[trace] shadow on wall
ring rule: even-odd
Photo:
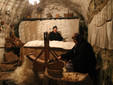
[[[86,25],[82,23],[80,23],[79,27],[79,31],[83,38],[87,40],[88,38],[88,29]]]

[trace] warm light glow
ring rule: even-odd
[[[29,3],[33,5],[34,5],[35,1],[38,5],[40,2],[40,0],[29,0]]]

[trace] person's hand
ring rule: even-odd
[[[72,62],[70,61],[72,60],[70,60],[66,62],[67,64]]]
[[[70,60],[67,62],[70,63],[72,61]]]
[[[67,37],[65,37],[64,39],[63,37],[63,42],[66,42]]]
[[[57,57],[58,60],[62,59],[61,58],[61,56]]]

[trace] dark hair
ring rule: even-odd
[[[84,40],[82,36],[78,33],[75,33],[73,38],[72,36],[73,40],[74,39],[79,43],[77,44],[81,44]]]
[[[58,30],[57,26],[54,26],[53,29],[57,28]]]

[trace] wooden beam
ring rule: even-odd
[[[45,56],[45,69],[47,67],[47,63],[49,58],[49,36],[47,32],[44,32],[44,44]]]

